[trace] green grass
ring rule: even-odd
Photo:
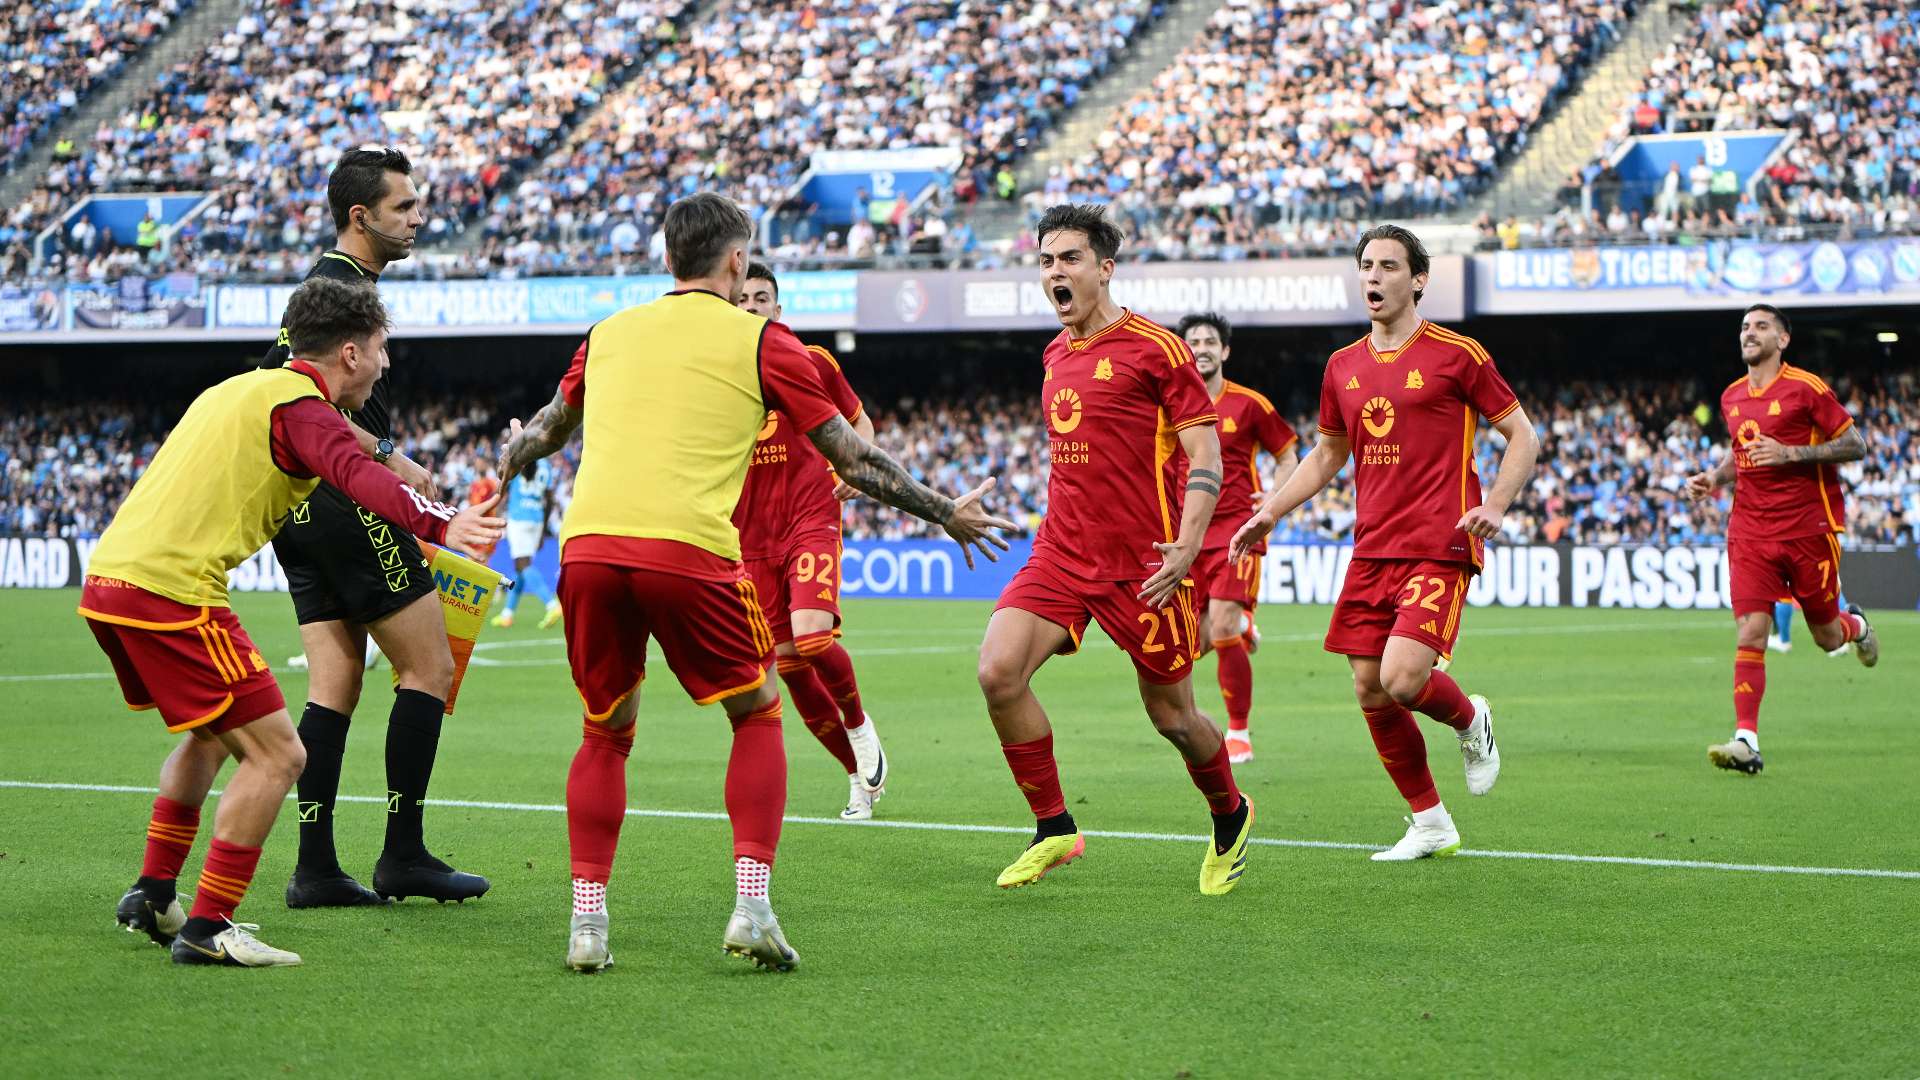
[[[243,916],[308,963],[286,971],[176,970],[161,951],[113,928],[109,911],[139,865],[146,796],[0,788],[1,1038],[8,1076],[156,1074],[819,1076],[1917,1075],[1920,881],[1471,858],[1382,867],[1356,851],[1260,846],[1240,889],[1223,899],[1197,895],[1197,844],[1094,837],[1086,859],[1031,888],[1002,894],[991,880],[1021,845],[1015,836],[789,823],[772,894],[804,967],[788,977],[754,972],[722,956],[717,943],[731,900],[728,830],[721,820],[628,818],[610,895],[617,967],[592,979],[562,969],[568,898],[565,820],[558,813],[429,807],[428,842],[461,867],[492,875],[493,893],[459,908],[412,901],[376,912],[287,912],[278,900],[294,855],[292,813],[283,813]],[[1770,656],[1762,778],[1717,774],[1702,751],[1730,731],[1731,619],[1707,613],[1470,611],[1455,676],[1496,705],[1506,771],[1491,797],[1468,799],[1447,734],[1425,724],[1440,786],[1471,849],[1920,871],[1920,743],[1914,733],[1920,617],[1879,617],[1886,658],[1876,671],[1820,655],[1802,629],[1794,653]],[[896,769],[885,820],[1021,826],[1029,821],[987,724],[971,672],[986,605],[853,602],[847,640]],[[1260,837],[1388,844],[1405,809],[1377,764],[1340,659],[1319,651],[1325,609],[1268,609],[1256,661],[1258,759],[1238,774],[1260,805]],[[442,799],[559,804],[579,718],[556,635],[528,623],[483,638],[498,666],[474,669],[445,732],[433,792]],[[1044,669],[1036,689],[1052,713],[1071,808],[1086,829],[1197,834],[1207,818],[1177,759],[1143,719],[1126,659],[1104,643]],[[24,681],[0,681],[0,780],[150,786],[170,742],[151,715],[126,713],[110,680]],[[727,729],[719,709],[698,710],[663,676],[651,681],[629,777],[633,807],[718,812]],[[0,675],[107,672],[68,594],[5,593]],[[789,723],[790,814],[831,817],[845,796],[844,778],[801,726]],[[381,794],[386,669],[370,680],[346,761],[345,792]],[[298,640],[285,597],[246,596],[237,610],[276,664]],[[383,827],[378,804],[343,805],[340,847],[349,869],[368,875]],[[1202,661],[1200,699],[1218,713],[1212,662]],[[288,699],[302,700],[302,677],[283,672]]]

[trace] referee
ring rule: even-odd
[[[427,852],[422,835],[422,813],[454,671],[435,585],[415,538],[323,482],[289,517],[272,543],[290,587],[309,668],[309,695],[298,730],[308,761],[298,783],[299,857],[285,896],[289,908],[377,905],[412,896],[458,901],[482,895],[491,887],[486,878],[457,871]],[[328,203],[338,232],[337,247],[324,252],[306,276],[374,283],[388,263],[407,258],[424,219],[409,160],[395,148],[363,147],[343,154],[328,180]],[[333,818],[348,727],[362,687],[368,634],[391,661],[398,680],[387,731],[385,760],[388,792],[386,839],[368,890],[341,868],[334,846]],[[386,378],[379,379],[363,406],[347,414],[363,449],[428,499],[437,497],[429,472],[393,449]],[[261,366],[278,368],[292,358],[284,326]]]

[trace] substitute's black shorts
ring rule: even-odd
[[[294,508],[273,540],[274,552],[287,578],[300,625],[329,621],[345,621],[365,625],[393,613],[436,590],[426,559],[413,535],[356,504],[332,486],[322,483],[307,501]]]

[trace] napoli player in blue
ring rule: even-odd
[[[560,603],[553,587],[532,563],[540,548],[553,506],[553,467],[548,459],[542,458],[507,484],[507,539],[519,587],[511,600],[493,620],[493,626],[511,627],[518,597],[531,596],[545,604],[545,614],[539,627],[546,630],[559,623],[562,616]]]

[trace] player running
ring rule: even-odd
[[[1743,314],[1739,344],[1748,374],[1725,389],[1719,403],[1733,445],[1716,468],[1688,477],[1687,494],[1697,503],[1731,482],[1735,493],[1727,534],[1731,599],[1737,630],[1733,699],[1736,729],[1730,741],[1708,747],[1709,760],[1718,767],[1756,775],[1765,767],[1758,746],[1758,717],[1766,686],[1766,642],[1777,598],[1789,594],[1797,601],[1818,647],[1831,652],[1851,643],[1862,666],[1873,667],[1879,659],[1878,639],[1857,604],[1841,610],[1841,550],[1836,538],[1845,528],[1845,503],[1836,465],[1865,457],[1867,446],[1848,411],[1820,378],[1783,361],[1792,336],[1787,316],[1769,304],[1755,304]]]
[[[130,709],[156,709],[169,732],[187,733],[163,764],[140,877],[118,904],[116,921],[171,948],[174,963],[256,967],[299,964],[299,955],[264,944],[232,918],[250,885],[268,832],[307,758],[271,671],[228,606],[227,573],[264,545],[289,514],[324,478],[376,513],[433,542],[470,551],[499,535],[502,523],[483,505],[458,512],[423,498],[361,451],[339,410],[359,408],[387,367],[385,311],[372,287],[315,279],[294,291],[284,320],[295,359],[283,367],[250,371],[209,388],[189,407],[122,505],[92,554],[79,609],[109,660]],[[219,800],[213,838],[189,913],[181,912],[175,881],[196,836],[202,803],[228,756],[239,761]]]
[[[1533,472],[1539,444],[1532,423],[1480,344],[1422,319],[1416,308],[1428,279],[1429,257],[1416,236],[1400,226],[1382,225],[1365,232],[1354,252],[1371,324],[1370,334],[1331,355],[1322,380],[1318,441],[1294,474],[1233,537],[1231,557],[1245,556],[1284,517],[1325,487],[1353,456],[1356,505],[1353,556],[1323,647],[1348,657],[1358,699],[1383,765],[1413,812],[1405,836],[1373,860],[1400,861],[1455,853],[1462,842],[1430,776],[1424,741],[1410,708],[1455,729],[1463,756],[1469,793],[1486,794],[1501,768],[1486,699],[1467,695],[1436,663],[1452,654],[1469,580],[1481,568],[1484,540],[1499,535],[1504,512]],[[1508,443],[1493,486],[1484,501],[1473,462],[1476,418],[1484,416]]]
[[[1188,346],[1219,415],[1218,433],[1221,449],[1222,490],[1192,570],[1197,610],[1205,615],[1209,646],[1218,658],[1218,678],[1229,721],[1226,737],[1230,764],[1252,761],[1250,721],[1253,671],[1249,657],[1259,643],[1252,616],[1258,597],[1264,541],[1239,560],[1228,559],[1229,542],[1249,511],[1262,501],[1263,486],[1258,469],[1257,454],[1264,449],[1275,461],[1269,488],[1281,486],[1297,466],[1297,435],[1264,395],[1225,378],[1223,368],[1230,356],[1231,326],[1224,317],[1210,312],[1184,316],[1176,329]]]
[[[775,641],[778,671],[807,727],[848,773],[849,796],[839,816],[848,820],[868,820],[889,776],[888,762],[870,719],[862,708],[850,656],[838,642],[841,538],[840,508],[830,467],[785,414],[774,410],[760,431],[733,523],[739,531],[742,556]],[[807,346],[808,355],[829,397],[864,441],[872,442],[873,426],[833,356],[821,346]],[[776,323],[782,318],[777,281],[768,266],[752,263],[737,306]]]
[[[786,801],[786,760],[780,728],[781,698],[766,676],[774,644],[751,580],[744,575],[733,516],[767,412],[777,408],[802,430],[849,484],[891,505],[944,526],[972,564],[973,546],[990,558],[1007,544],[990,530],[1016,527],[986,513],[979,502],[992,480],[955,500],[928,489],[851,428],[820,384],[814,362],[790,329],[733,306],[745,283],[752,223],[738,205],[704,192],[672,203],[662,224],[675,290],[653,303],[625,309],[593,326],[553,399],[522,429],[516,420],[498,472],[505,477],[558,450],[584,424],[583,453],[562,531],[560,594],[569,662],[585,708],[584,735],[568,776],[567,799],[574,904],[566,963],[578,971],[598,971],[611,963],[605,893],[626,807],[625,763],[632,747],[649,638],[654,639],[683,689],[699,704],[721,703],[734,729],[724,800],[733,828],[737,899],[722,938],[725,951],[773,969],[790,970],[798,960],[768,902],[768,886]]]
[[[300,854],[284,897],[290,908],[376,905],[414,895],[442,901],[475,898],[489,889],[487,878],[457,871],[429,853],[423,842],[422,816],[454,670],[435,584],[415,538],[324,482],[293,511],[274,539],[274,552],[288,580],[309,671],[309,696],[298,728],[308,764],[298,783]],[[398,150],[373,146],[344,153],[328,180],[328,203],[339,234],[337,247],[321,255],[307,277],[372,285],[389,263],[407,258],[423,218],[409,160]],[[371,635],[398,675],[386,736],[388,806],[385,839],[369,891],[340,867],[334,841],[333,819],[348,728],[361,691]],[[438,497],[429,474],[394,450],[385,379],[381,379],[349,417],[364,450],[429,497]],[[288,361],[288,330],[279,339],[261,366],[277,367]]]
[[[1234,888],[1244,872],[1254,808],[1235,785],[1223,734],[1193,703],[1191,680],[1200,629],[1189,575],[1222,486],[1215,409],[1186,345],[1174,333],[1115,304],[1108,289],[1123,236],[1098,206],[1056,205],[1045,212],[1037,226],[1043,286],[1064,329],[1045,349],[1042,397],[1051,438],[1048,508],[1030,558],[1002,592],[982,646],[977,675],[1006,759],[1037,821],[1035,839],[996,880],[1000,888],[1022,887],[1084,854],[1085,843],[1064,803],[1048,717],[1030,688],[1033,675],[1052,655],[1076,652],[1090,619],[1132,658],[1145,711],[1157,731],[1178,749],[1212,814],[1212,840],[1207,843],[1198,885],[1202,894],[1220,895]],[[1183,450],[1190,464],[1182,500],[1172,459]]]
[[[520,597],[530,596],[544,604],[545,614],[538,628],[549,629],[560,621],[562,614],[557,594],[533,561],[542,544],[553,505],[554,466],[544,457],[533,464],[523,475],[512,477],[507,486],[507,541],[515,572],[516,587],[492,622],[497,627],[512,627],[515,608]]]

